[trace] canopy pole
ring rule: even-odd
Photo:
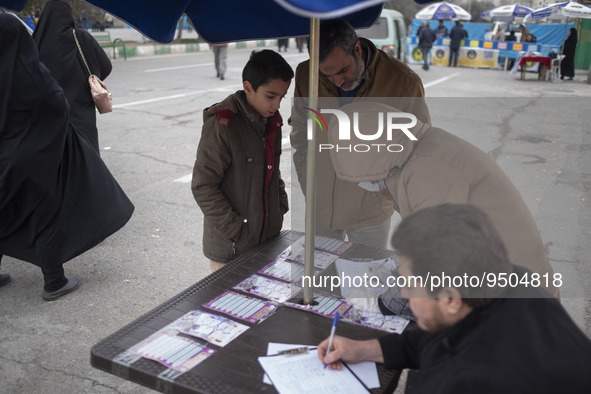
[[[304,275],[309,278],[313,277],[314,258],[315,240],[314,242],[315,230],[316,204],[315,179],[316,153],[316,127],[311,121],[312,127],[312,138],[308,140],[307,160],[306,171],[306,206],[305,229],[305,250],[304,263],[305,261]],[[319,38],[320,19],[316,18],[310,18],[310,36],[309,87],[309,108],[316,109],[317,105],[318,91]],[[310,305],[314,303],[313,291],[310,285],[309,281],[304,281],[304,294],[303,305]]]

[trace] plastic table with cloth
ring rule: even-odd
[[[525,80],[526,73],[527,67],[534,63],[539,63],[538,72],[538,80],[546,80],[548,72],[551,68],[552,59],[548,56],[528,55],[524,56],[520,57],[518,63],[521,68],[521,80]]]
[[[560,65],[565,56],[563,55],[557,55],[556,57],[544,56],[524,56],[519,59],[519,65],[521,68],[521,80],[525,80],[525,76],[527,71],[533,64],[537,63],[539,64],[538,71],[538,80],[559,81],[560,71]]]
[[[555,59],[540,52],[534,52],[530,51],[526,52],[519,52],[518,55],[510,72],[513,76],[520,72],[520,79],[525,81],[527,72],[536,72],[539,80],[551,80],[552,76],[552,72],[554,65],[554,60],[559,59],[558,57]]]

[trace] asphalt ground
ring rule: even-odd
[[[209,268],[207,260],[201,253],[201,214],[187,189],[186,177],[190,172],[201,125],[200,110],[240,87],[240,71],[249,54],[249,49],[230,52],[228,78],[221,84],[213,76],[213,68],[207,68],[188,86],[176,70],[159,80],[155,73],[141,74],[141,68],[174,67],[183,62],[211,67],[212,54],[165,56],[114,62],[114,72],[106,82],[117,99],[114,114],[99,117],[101,155],[136,207],[135,215],[124,228],[93,249],[65,264],[67,275],[79,277],[82,281],[81,289],[54,302],[46,302],[41,299],[43,281],[40,270],[32,265],[5,256],[0,272],[11,274],[14,282],[0,289],[0,393],[143,393],[151,390],[90,367],[90,350],[93,345],[207,275]],[[426,73],[418,66],[411,67],[423,78],[434,124],[453,132],[491,154],[511,178],[523,195],[536,220],[555,270],[564,274],[567,282],[563,290],[563,304],[578,325],[589,335],[591,306],[591,212],[589,208],[591,185],[591,139],[588,127],[591,90],[586,73],[578,73],[574,81],[555,83],[538,80],[530,73],[525,81],[500,70],[434,67]],[[292,197],[292,211],[284,227],[301,230],[303,213],[296,206],[301,193],[295,177],[290,177],[291,148],[284,143],[282,170]],[[306,57],[296,53],[293,42],[286,56],[293,66]],[[285,100],[280,111],[285,115],[289,112],[289,101]],[[172,96],[179,91],[186,96],[182,103]],[[171,99],[154,99],[156,93]]]

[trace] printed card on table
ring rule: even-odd
[[[360,311],[352,308],[342,317],[342,320],[351,323],[375,329],[399,334],[402,333],[409,323],[409,320],[403,318],[395,315],[384,315],[379,313]]]
[[[337,311],[341,316],[349,309],[351,308],[351,304],[347,300],[318,294],[314,292],[314,300],[318,305],[302,305],[300,302],[303,297],[303,293],[300,293],[298,296],[283,304],[286,306],[298,309],[309,311],[325,317],[334,317]]]
[[[225,317],[196,310],[186,314],[172,323],[167,327],[195,337],[203,339],[211,343],[221,347],[225,346],[241,334],[246,331],[249,327]]]
[[[293,261],[304,264],[305,254],[305,250],[303,245],[294,244],[290,246],[283,251],[279,257],[281,259],[285,259]],[[338,258],[338,256],[324,251],[316,250],[314,252],[314,266],[321,270],[325,269]]]
[[[267,299],[281,303],[283,303],[301,290],[301,287],[296,285],[279,281],[254,274],[234,287],[236,289],[247,293]]]
[[[323,236],[317,235],[315,237],[315,249],[320,250],[334,254],[340,255],[350,248],[352,245],[352,243]],[[298,239],[292,244],[303,248],[305,244],[305,237],[302,237]]]
[[[338,240],[322,236],[317,235],[315,238],[315,248],[334,254],[340,255],[350,248],[352,245],[352,243],[340,240]]]
[[[262,274],[274,277],[278,279],[300,284],[303,276],[304,276],[304,265],[297,263],[288,261],[283,258],[277,258],[257,272]],[[320,269],[313,268],[313,275],[315,276],[321,272]]]
[[[217,351],[189,338],[177,335],[177,331],[165,329],[157,332],[130,349],[134,353],[142,357],[154,360],[174,370],[184,373],[194,367],[213,354]]]
[[[271,314],[277,309],[277,304],[241,294],[231,291],[227,291],[202,306],[212,310],[224,313],[231,316],[244,321],[255,324],[263,320]]]

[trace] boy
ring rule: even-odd
[[[288,63],[276,52],[269,50],[253,52],[243,71],[243,89],[229,96],[223,101],[204,110],[204,122],[194,167],[191,187],[195,199],[204,214],[203,254],[210,259],[210,271],[214,272],[228,262],[275,235],[281,230],[284,215],[288,210],[288,201],[284,183],[280,176],[279,163],[281,151],[281,133],[282,119],[278,111],[281,101],[287,92],[294,74]]]

